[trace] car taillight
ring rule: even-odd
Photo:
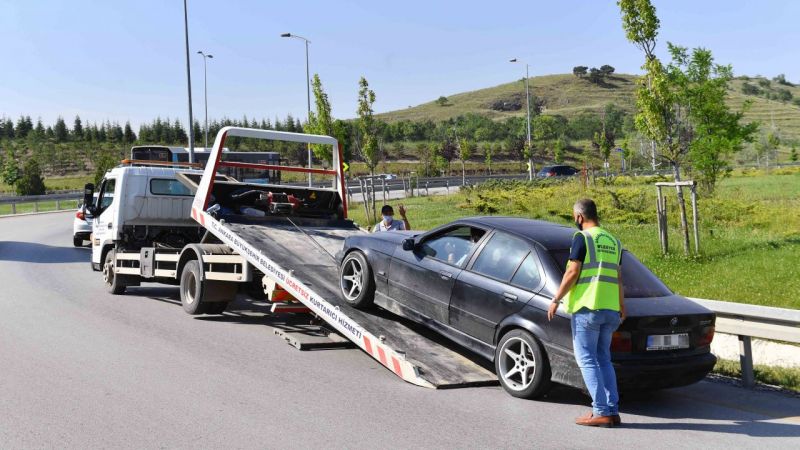
[[[709,326],[703,328],[700,336],[697,342],[697,346],[703,346],[710,345],[713,339],[715,332],[715,326]]]
[[[556,175],[555,172],[551,172],[553,171],[547,173],[548,178],[549,177],[555,176]]]
[[[611,349],[612,352],[632,352],[632,346],[631,333],[624,331],[617,331],[612,334]]]
[[[85,213],[81,210],[76,213],[76,218],[78,218],[80,220],[85,220]]]

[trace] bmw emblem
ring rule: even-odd
[[[677,317],[673,317],[670,321],[670,325],[673,327],[677,325],[678,323],[678,319]]]

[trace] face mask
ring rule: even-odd
[[[583,228],[583,227],[582,223],[581,223],[576,220],[574,223],[578,230],[582,230]]]
[[[393,216],[383,215],[382,217],[384,222],[387,224],[391,224],[393,221]]]

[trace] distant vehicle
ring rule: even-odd
[[[337,256],[340,263],[339,281],[342,298],[352,306],[368,309],[373,303],[428,327],[460,345],[494,362],[496,374],[505,390],[515,397],[534,398],[545,394],[551,381],[579,388],[584,388],[581,374],[573,355],[570,316],[561,309],[551,323],[547,319],[548,307],[560,284],[575,230],[548,222],[508,217],[477,217],[459,220],[425,233],[393,232],[354,235],[346,238],[343,250]],[[623,251],[621,261],[627,318],[615,333],[611,346],[613,362],[621,390],[648,390],[681,386],[700,381],[713,367],[717,359],[709,350],[714,333],[715,316],[712,311],[672,292],[630,252]]]
[[[92,231],[92,216],[86,209],[85,205],[82,202],[77,209],[76,213],[73,220],[73,245],[76,247],[82,247],[85,241],[89,241]],[[97,194],[93,194],[93,204],[97,198]],[[106,204],[111,202],[111,198],[107,198]]]
[[[189,155],[188,148],[182,147],[158,146],[151,145],[147,146],[135,146],[131,148],[131,159],[141,161],[155,161],[185,163],[189,162]],[[275,170],[234,167],[220,167],[219,172],[243,182],[265,184],[280,184],[280,171]],[[237,162],[257,164],[280,165],[280,152],[233,152],[224,147],[222,161]],[[194,148],[195,162],[204,165],[208,162],[211,149],[205,148]]]
[[[544,178],[548,177],[559,177],[572,176],[577,174],[581,171],[573,166],[565,165],[552,165],[548,166],[544,166],[535,176]]]
[[[382,174],[383,178],[386,180],[392,180],[397,179],[397,175],[393,174]]]

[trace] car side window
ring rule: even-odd
[[[485,231],[474,227],[466,226],[460,226],[443,231],[444,232],[422,242],[422,252],[427,256],[454,265],[462,265],[471,251],[473,247],[485,233]]]
[[[541,277],[538,260],[534,252],[530,252],[523,261],[512,278],[511,283],[528,290],[532,291],[539,287],[541,281]]]
[[[472,271],[503,281],[509,281],[513,275],[530,251],[528,244],[523,241],[503,233],[495,233],[481,251],[472,267]]]

